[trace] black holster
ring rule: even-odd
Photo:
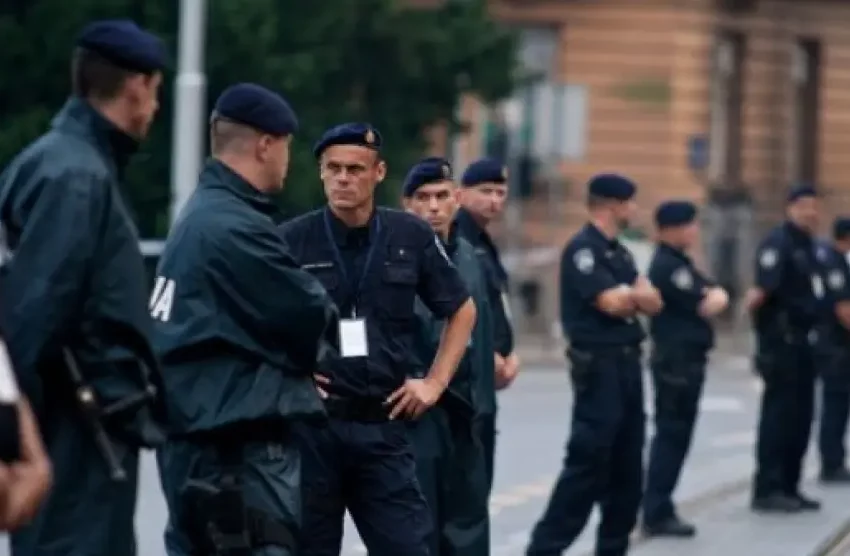
[[[243,496],[237,476],[227,473],[219,486],[205,481],[189,480],[181,493],[184,503],[187,533],[204,556],[251,556],[253,549],[269,545],[282,547],[294,552],[296,545],[294,535],[286,525],[263,512],[245,505]]]
[[[694,349],[692,352],[682,349],[656,346],[650,359],[650,364],[655,388],[657,411],[679,416],[689,412],[694,389],[699,388],[704,379],[705,356]]]
[[[570,377],[575,391],[580,392],[584,391],[589,387],[592,376],[593,369],[592,368],[595,358],[593,352],[578,350],[570,346],[566,353],[570,366]]]

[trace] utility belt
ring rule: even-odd
[[[360,397],[345,397],[331,394],[324,401],[326,411],[329,417],[337,420],[364,423],[381,423],[389,421],[390,406],[385,405],[385,399]]]
[[[808,325],[801,325],[796,322],[787,311],[780,311],[772,322],[767,324],[763,333],[760,330],[760,340],[767,340],[767,343],[776,342],[782,342],[790,346],[815,346],[827,337],[825,327],[814,324]]]
[[[617,344],[613,345],[601,344],[580,343],[571,345],[565,352],[570,365],[570,376],[576,392],[584,391],[589,386],[594,370],[594,363],[601,361],[609,361],[615,363],[619,360],[639,360],[641,356],[641,349],[640,344]]]
[[[655,344],[649,361],[654,385],[656,413],[657,417],[684,418],[693,418],[697,411],[699,398],[705,378],[707,360],[705,344],[665,345]]]
[[[126,480],[127,475],[121,464],[122,457],[120,453],[123,447],[121,443],[115,442],[107,432],[107,424],[123,420],[124,416],[135,413],[140,407],[154,403],[158,395],[158,390],[153,383],[147,382],[144,387],[119,399],[112,401],[107,405],[103,405],[97,394],[95,387],[85,380],[76,358],[71,349],[66,347],[62,349],[63,363],[74,394],[74,400],[93,436],[96,446],[108,468],[112,480],[118,482]],[[164,433],[153,423],[146,425],[141,431],[134,431],[131,435],[138,445],[155,445],[165,440]],[[141,376],[145,381],[152,376],[149,369],[141,362],[137,362]]]
[[[261,510],[245,504],[242,481],[243,452],[247,444],[255,442],[280,442],[286,435],[285,431],[273,423],[250,423],[246,426],[233,428],[221,435],[209,434],[187,436],[178,439],[204,447],[214,446],[222,466],[221,479],[217,482],[189,479],[181,491],[184,525],[190,538],[203,556],[252,556],[259,547],[276,546],[295,552],[297,547],[297,539],[289,525]]]

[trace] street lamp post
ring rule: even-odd
[[[173,224],[195,187],[202,162],[204,146],[203,138],[206,85],[204,63],[207,8],[206,0],[180,0],[180,7],[178,72],[176,78],[176,92],[173,130],[170,219]]]

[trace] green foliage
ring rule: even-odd
[[[325,128],[344,121],[368,120],[382,131],[391,175],[381,189],[382,202],[394,203],[398,196],[398,180],[425,149],[423,130],[436,123],[463,125],[453,120],[459,94],[472,91],[488,101],[506,97],[513,87],[515,38],[488,17],[485,0],[443,3],[441,8],[416,10],[403,7],[403,0],[321,0],[209,0],[206,60],[208,109],[225,86],[240,81],[255,81],[282,92],[297,110],[302,128],[293,146],[290,176],[280,202],[287,212],[296,213],[320,204],[324,199],[310,147]],[[52,114],[60,107],[69,89],[68,59],[75,35],[87,20],[103,17],[129,17],[164,36],[176,58],[178,2],[169,0],[7,0],[0,4],[0,35],[5,41],[0,53],[0,70],[7,78],[0,83],[0,165],[5,165],[21,147],[45,130]],[[163,92],[160,115],[150,137],[128,171],[128,195],[137,215],[142,236],[162,236],[167,230],[170,180],[173,88],[169,84]]]

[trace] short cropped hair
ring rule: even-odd
[[[125,82],[133,73],[116,65],[102,56],[86,48],[79,47],[74,50],[72,58],[71,70],[72,90],[75,95],[85,98],[91,98],[103,101],[112,100],[118,96]]]

